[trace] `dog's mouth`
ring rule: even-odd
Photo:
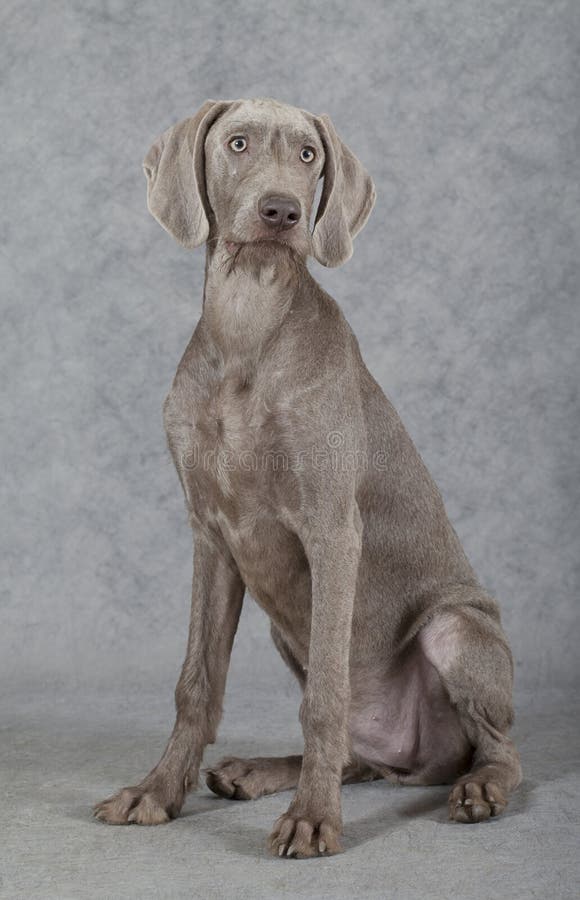
[[[279,236],[274,237],[261,237],[253,240],[241,241],[224,240],[224,245],[230,256],[235,254],[244,247],[271,245],[293,248],[292,243],[283,239]]]
[[[294,272],[304,265],[304,258],[300,251],[288,241],[260,238],[244,242],[228,240],[223,240],[223,246],[227,254],[226,260],[223,260],[230,274],[239,266],[244,270],[257,273],[265,266],[273,265],[285,267],[289,267],[289,271]]]

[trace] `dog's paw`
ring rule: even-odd
[[[300,772],[301,759],[297,757],[262,757],[246,759],[234,757],[227,757],[205,771],[207,786],[219,796],[237,800],[253,800],[265,795],[291,788],[297,784]]]
[[[93,811],[94,817],[108,824],[117,825],[137,824],[142,825],[157,825],[167,823],[178,814],[179,808],[178,804],[167,802],[156,790],[142,786],[124,788],[111,797],[95,805]]]
[[[507,804],[507,800],[497,784],[487,780],[482,780],[472,776],[470,779],[455,785],[450,794],[448,802],[449,806],[449,818],[455,821],[463,823],[471,823],[480,822],[499,815],[503,812]]]
[[[257,766],[253,765],[253,760],[247,760],[233,757],[224,759],[212,767],[205,770],[206,782],[207,786],[217,795],[225,798],[239,800],[249,800],[256,799],[266,793],[264,781],[264,772]]]
[[[323,855],[330,855],[342,852],[342,848],[339,842],[340,830],[325,820],[316,823],[311,817],[304,817],[294,816],[287,813],[277,819],[269,839],[269,846],[272,853],[277,856],[291,858],[305,858]]]

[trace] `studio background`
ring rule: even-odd
[[[379,199],[349,263],[333,271],[311,262],[312,273],[339,303],[359,339],[365,362],[398,410],[443,494],[450,517],[483,584],[497,597],[514,654],[517,709],[566,701],[578,687],[579,432],[578,381],[580,203],[578,4],[561,0],[405,0],[347,3],[185,2],[5,2],[1,13],[2,247],[2,557],[0,663],[5,725],[24,722],[15,756],[66,797],[63,807],[88,829],[85,806],[155,763],[172,720],[172,694],[185,648],[191,576],[191,540],[182,494],[165,442],[160,408],[201,310],[204,252],[181,250],[148,214],[141,162],[154,138],[209,99],[268,96],[331,116],[338,132],[372,174]],[[223,731],[248,743],[257,732],[298,735],[296,688],[270,642],[266,617],[248,597],[234,648]],[[56,750],[61,740],[70,752],[58,774],[34,755],[38,741]],[[118,832],[86,830],[102,854],[113,853]],[[24,891],[24,876],[8,863],[3,884]],[[27,896],[53,896],[41,877],[25,884]],[[74,765],[87,766],[76,794],[65,794]],[[258,850],[268,828],[259,824],[247,842]],[[74,896],[93,896],[79,870]],[[130,828],[132,845],[160,840]],[[277,717],[260,720],[272,699]],[[203,896],[213,896],[209,873]]]

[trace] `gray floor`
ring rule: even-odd
[[[171,724],[171,689],[160,690],[153,697],[128,689],[77,700],[69,687],[30,699],[13,694],[3,717],[0,777],[2,783],[0,896],[7,898],[212,898],[341,897],[451,898],[577,898],[579,881],[580,761],[578,706],[558,697],[520,698],[515,732],[522,754],[526,777],[503,818],[476,826],[453,825],[446,820],[446,788],[402,788],[378,782],[344,788],[345,850],[339,858],[307,861],[287,861],[270,858],[264,848],[270,825],[289,803],[288,793],[245,804],[217,799],[205,787],[189,798],[182,817],[169,825],[151,829],[107,827],[91,819],[90,804],[124,783],[130,783],[156,761]],[[300,748],[296,693],[291,689],[273,698],[230,688],[219,741],[207,754],[208,762],[226,754],[286,753]]]

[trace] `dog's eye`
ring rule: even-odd
[[[315,156],[315,150],[311,147],[307,146],[307,147],[302,148],[300,155],[301,160],[306,163],[310,163],[314,160]]]
[[[243,137],[239,136],[232,139],[229,144],[230,148],[236,152],[240,153],[246,150],[247,146],[247,140]]]

